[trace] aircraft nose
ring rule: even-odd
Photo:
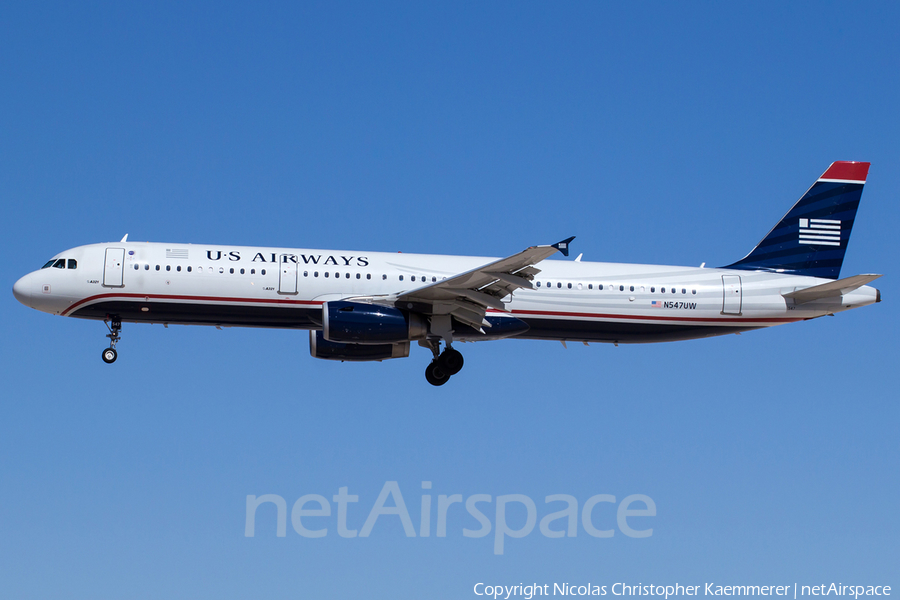
[[[27,306],[31,306],[30,301],[32,296],[31,283],[32,279],[28,274],[15,282],[13,289],[13,293],[16,299],[21,303]]]

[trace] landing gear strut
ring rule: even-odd
[[[120,341],[120,334],[122,327],[122,323],[118,316],[114,316],[109,320],[104,320],[105,323],[110,333],[106,335],[110,340],[110,347],[102,351],[102,359],[105,363],[110,364],[116,361],[117,357],[117,352],[115,348],[118,341]]]
[[[438,341],[427,343],[428,347],[432,350],[434,357],[431,363],[426,367],[425,374],[426,379],[431,385],[440,386],[446,383],[452,375],[457,374],[462,368],[464,364],[464,360],[462,354],[447,344],[443,352],[440,352],[440,346]]]

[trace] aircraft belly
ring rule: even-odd
[[[89,305],[74,311],[69,316],[92,319],[104,319],[108,315],[117,315],[124,322],[150,322],[155,323],[219,325],[276,328],[290,328],[309,329],[321,326],[321,308],[317,306],[282,306],[186,303],[153,301],[111,300]]]
[[[560,319],[532,318],[520,316],[520,319],[529,325],[529,331],[515,337],[519,339],[538,339],[617,343],[649,343],[695,339],[742,332],[760,328],[756,326],[700,325],[695,323],[681,324],[650,323],[609,321],[595,321]]]

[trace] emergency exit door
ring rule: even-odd
[[[723,305],[722,314],[740,315],[742,308],[742,288],[740,276],[722,275],[723,285]]]
[[[283,294],[298,294],[298,289],[297,285],[298,277],[298,264],[295,257],[291,255],[282,255],[279,272],[279,286],[278,293]]]
[[[123,279],[124,265],[125,249],[119,248],[107,248],[105,251],[105,261],[103,275],[103,286],[108,287],[124,287]]]

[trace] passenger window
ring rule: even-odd
[[[557,288],[561,288],[562,287],[562,283],[560,282],[557,283]]]
[[[230,268],[230,274],[234,274],[234,268]],[[180,271],[180,266],[179,269]]]
[[[76,269],[77,267],[77,263],[75,259],[68,259],[67,266],[68,269]]]
[[[655,287],[651,287],[650,289],[651,293],[655,293]]]
[[[400,281],[403,281],[404,280],[404,276],[402,275],[400,275],[399,278]]]
[[[137,264],[134,265],[134,270],[139,270],[139,265]],[[59,265],[54,265],[54,267],[56,267]],[[61,268],[60,266],[59,268]]]
[[[218,273],[222,274],[224,273],[224,269],[223,267],[219,267]]]
[[[411,281],[414,282],[416,281],[416,276],[414,275],[412,276],[411,277]]]
[[[666,288],[664,287],[661,288],[661,293],[665,293],[666,292]]]
[[[150,266],[149,264],[145,264],[144,267],[145,270],[149,270]]]
[[[624,291],[624,286],[622,285],[619,286],[619,291]]]
[[[351,274],[349,272],[345,274],[345,278],[349,279],[351,276]],[[357,278],[359,278],[359,276],[357,273]]]
[[[240,274],[245,274],[245,269],[243,268],[240,269]]]
[[[319,276],[319,272],[317,271],[313,273],[314,277],[318,277]]]
[[[356,279],[361,279],[361,275],[360,273],[356,273]]]
[[[261,271],[261,275],[266,275],[266,269],[262,269]]]
[[[253,270],[252,268],[250,274],[253,275],[255,275],[255,267]]]
[[[597,289],[602,291],[604,287],[603,284],[599,284]]]
[[[567,285],[568,289],[572,289],[572,283],[568,283]]]
[[[633,285],[631,286],[630,287],[630,291],[633,292],[634,292],[635,288]]]
[[[370,280],[371,278],[371,274],[366,273],[368,274],[366,276],[367,280]]]
[[[182,268],[179,264],[176,268],[177,273],[178,272],[181,272]]]
[[[536,285],[537,288],[540,288],[541,286],[541,282],[537,282]]]
[[[671,290],[671,293],[675,294],[676,292],[676,288],[673,287]]]
[[[436,280],[436,276],[433,276],[432,278],[432,282],[436,282],[437,278]]]
[[[308,277],[308,271],[304,271],[303,274],[304,277]]]
[[[328,272],[324,272],[324,276],[325,278],[329,278],[330,277],[330,273]]]
[[[187,267],[187,272],[192,272],[192,267],[190,266]]]
[[[387,279],[387,275],[385,274],[383,274],[383,280],[386,280]]]
[[[592,284],[588,284],[588,289],[591,290],[593,289],[593,285]]]
[[[696,295],[697,292],[696,289],[693,289],[692,292],[692,294]]]
[[[686,294],[686,290],[684,287],[682,290],[682,294]]]

